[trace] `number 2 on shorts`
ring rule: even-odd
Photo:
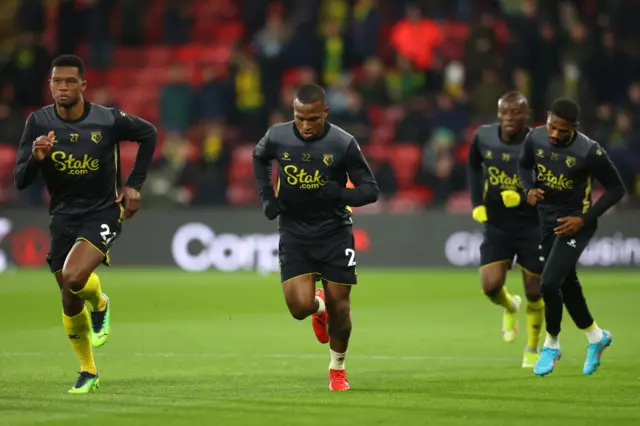
[[[355,255],[355,250],[350,248],[347,248],[345,251],[345,255],[349,257],[348,267],[356,266]]]
[[[102,224],[101,227],[102,231],[100,234],[103,239],[105,244],[108,244],[116,235],[116,233],[111,234],[110,227],[106,224]]]

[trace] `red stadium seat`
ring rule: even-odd
[[[390,162],[394,171],[400,187],[405,188],[413,185],[421,162],[422,150],[420,146],[412,143],[396,143],[388,146],[386,156]]]
[[[451,195],[447,201],[446,206],[446,211],[450,213],[465,213],[470,214],[472,211],[472,206],[469,191],[463,191]]]

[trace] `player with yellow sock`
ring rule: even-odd
[[[498,101],[498,123],[481,126],[476,132],[469,154],[468,165],[470,187],[473,209],[472,216],[474,220],[485,225],[484,238],[481,248],[481,278],[483,291],[490,301],[504,309],[502,317],[502,337],[507,342],[515,341],[519,326],[519,316],[522,306],[521,296],[509,294],[505,285],[507,272],[515,259],[523,271],[524,288],[527,301],[526,309],[527,343],[524,351],[522,367],[533,368],[539,356],[539,344],[544,312],[540,289],[540,276],[543,265],[539,258],[539,222],[536,210],[527,204],[518,176],[517,166],[522,144],[529,130],[526,126],[529,110],[527,99],[518,92],[509,92]]]
[[[32,113],[27,120],[19,146],[14,174],[15,186],[21,190],[27,187],[42,173],[50,195],[50,217],[51,247],[47,260],[61,290],[63,310],[63,324],[69,341],[80,363],[80,375],[69,393],[84,394],[98,389],[99,381],[93,349],[106,344],[110,332],[110,300],[102,291],[100,280],[94,270],[101,264],[109,265],[109,250],[120,233],[123,219],[131,218],[138,210],[140,197],[139,191],[144,181],[155,150],[157,134],[156,128],[146,121],[113,108],[107,108],[84,100],[83,95],[87,83],[84,79],[85,68],[81,59],[72,55],[64,55],[55,59],[52,64],[50,87],[55,103]],[[121,185],[119,165],[119,145],[120,141],[137,141],[139,145],[135,166],[125,186]]]

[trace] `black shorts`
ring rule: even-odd
[[[345,228],[328,237],[311,241],[303,241],[281,234],[279,245],[279,253],[281,280],[283,282],[302,275],[313,274],[319,279],[346,285],[357,285],[355,242],[351,228]]]
[[[71,249],[78,240],[86,240],[103,255],[103,264],[110,266],[109,251],[114,242],[120,235],[123,218],[123,211],[119,204],[107,209],[94,212],[81,217],[60,215],[51,217],[50,227],[51,245],[47,259],[51,272],[61,271],[67,256]]]
[[[543,264],[540,259],[539,248],[541,236],[539,229],[527,229],[521,232],[508,232],[491,225],[486,225],[484,233],[484,239],[480,247],[481,265],[486,266],[490,264],[501,262],[509,262],[510,265],[514,260],[525,271],[531,274],[538,275],[542,275]]]

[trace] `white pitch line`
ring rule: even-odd
[[[143,357],[172,358],[211,358],[228,359],[232,358],[241,359],[324,359],[328,356],[324,354],[265,354],[261,355],[208,353],[188,353],[139,352],[131,354],[95,354],[101,357],[104,356],[113,356],[124,357],[128,356]],[[426,355],[404,356],[357,354],[349,356],[350,359],[380,360],[382,361],[394,360],[409,361],[487,361],[500,362],[517,360],[517,357],[471,357],[449,356],[430,356]],[[0,357],[38,357],[61,356],[73,356],[70,352],[49,353],[33,352],[0,352]]]
[[[318,354],[264,354],[260,355],[240,354],[204,353],[146,352],[137,352],[135,353],[107,354],[96,353],[97,357],[133,357],[174,358],[178,359],[182,358],[223,359],[252,359],[256,360],[277,359],[288,359],[292,360],[301,359],[326,359],[328,355]],[[349,359],[375,360],[382,361],[434,361],[457,362],[514,362],[522,359],[519,357],[479,357],[467,356],[407,355],[394,356],[390,355],[354,354],[350,354]],[[13,357],[48,357],[55,356],[66,357],[74,355],[70,352],[47,353],[35,352],[0,352],[0,357],[12,358]],[[640,359],[615,358],[609,357],[607,359],[612,362],[621,361],[627,363],[640,363]]]

